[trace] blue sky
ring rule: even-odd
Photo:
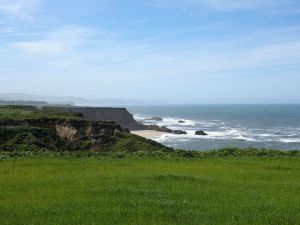
[[[0,92],[20,92],[33,94],[95,98],[122,98],[166,101],[174,103],[300,103],[300,0],[179,0],[175,1],[167,0],[62,0],[58,1],[48,0],[0,0]]]

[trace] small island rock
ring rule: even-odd
[[[187,134],[187,132],[182,130],[174,130],[173,132],[174,134],[178,134],[182,135],[183,134]]]
[[[206,132],[202,131],[197,131],[196,130],[195,135],[200,135],[204,136],[208,135]]]
[[[163,119],[159,117],[153,117],[145,120],[158,121],[163,121]]]

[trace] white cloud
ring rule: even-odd
[[[23,51],[24,53],[31,54],[42,54],[46,55],[61,54],[65,54],[72,51],[75,48],[82,43],[85,43],[86,39],[87,38],[96,34],[95,30],[90,28],[70,26],[65,26],[47,34],[43,37],[37,40],[31,41],[26,41],[16,42],[11,44],[13,47]]]
[[[22,42],[16,43],[13,45],[17,48],[21,49],[24,53],[31,54],[62,54],[70,50],[71,50],[71,46],[70,46],[67,44],[62,42],[49,40],[39,40],[41,41],[31,42]]]
[[[14,43],[13,46],[27,54],[43,55],[47,56],[58,55],[61,57],[49,58],[45,61],[49,64],[62,67],[67,66],[79,66],[85,68],[105,71],[105,74],[121,74],[125,73],[129,75],[157,76],[177,74],[197,74],[200,76],[210,73],[221,73],[233,71],[248,71],[260,69],[272,70],[286,66],[299,64],[300,54],[300,42],[296,39],[273,39],[263,43],[255,43],[262,36],[275,36],[279,33],[285,32],[286,34],[298,32],[296,28],[270,31],[257,31],[252,33],[248,33],[243,36],[238,36],[226,41],[210,42],[206,41],[183,47],[183,51],[176,49],[172,50],[152,43],[133,43],[122,40],[114,40],[104,41],[107,37],[106,35],[100,36],[98,31],[88,28],[67,26],[52,32],[41,39],[35,41]],[[82,45],[83,49],[79,49]]]
[[[34,13],[36,9],[37,9],[41,6],[42,2],[42,0],[0,0],[0,14],[3,14],[9,16],[9,17],[20,18],[32,19],[32,13]]]
[[[82,74],[100,74],[119,77],[125,75],[129,77],[152,77],[180,75],[182,76],[191,75],[204,77],[210,74],[227,74],[233,72],[246,73],[259,70],[264,71],[279,71],[283,68],[287,68],[299,70],[300,48],[300,43],[297,37],[300,32],[300,27],[296,26],[279,28],[272,30],[250,30],[246,33],[233,35],[226,39],[218,40],[203,39],[196,42],[184,43],[178,48],[166,43],[162,44],[157,41],[157,37],[152,40],[151,38],[145,41],[134,42],[118,36],[112,36],[99,30],[93,28],[76,26],[65,26],[61,28],[54,30],[35,40],[15,42],[11,45],[17,50],[18,57],[24,57],[24,54],[19,54],[20,50],[26,54],[33,54],[33,56],[25,55],[26,59],[33,64],[37,64],[49,66],[50,71],[54,68],[60,69],[63,74],[69,68],[76,68],[77,73],[81,69]],[[172,36],[167,37],[172,40]],[[8,54],[4,54],[6,59]]]
[[[277,70],[286,66],[299,65],[300,61],[300,41],[288,41],[280,43],[262,45],[252,48],[237,50],[230,47],[223,46],[223,53],[217,53],[213,51],[209,52],[207,48],[206,54],[198,54],[196,53],[182,56],[182,58],[177,58],[172,62],[173,66],[169,67],[182,72],[198,72],[199,74],[214,73],[221,73],[235,71],[245,72],[253,70],[263,69],[270,70]]]

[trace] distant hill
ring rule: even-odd
[[[56,103],[51,103],[51,104],[47,102],[43,101],[25,101],[21,100],[13,101],[14,100],[10,101],[0,100],[0,105],[13,105],[32,106],[42,106],[40,107],[47,106],[62,106],[67,107],[72,106],[74,106],[70,104]]]
[[[161,104],[165,102],[147,101],[132,99],[125,99],[105,98],[89,99],[74,97],[60,97],[54,96],[38,95],[34,95],[23,93],[0,93],[0,100],[9,101],[39,101],[46,102],[49,104],[54,105],[58,104],[83,106],[110,106],[141,105]]]

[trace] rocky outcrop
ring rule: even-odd
[[[140,130],[144,129],[144,126],[136,121],[133,117],[133,115],[128,112],[126,108],[120,108],[98,107],[44,107],[44,109],[53,110],[64,112],[67,112],[78,113],[82,114],[84,119],[95,121],[113,121],[118,124],[123,128],[126,128],[132,130]]]
[[[67,139],[71,141],[77,139],[79,137],[79,133],[78,132],[74,127],[61,125],[58,124],[55,126],[57,135],[62,138]]]
[[[161,126],[161,127],[157,125],[144,125],[144,128],[147,130],[151,130],[163,132],[170,133],[172,133],[172,130],[164,126]]]
[[[204,136],[208,135],[206,132],[202,131],[197,131],[196,130],[195,135],[200,135]]]
[[[182,130],[174,130],[173,133],[175,134],[184,135],[182,134],[187,134],[187,132]]]
[[[125,133],[121,127],[113,122],[97,121],[82,121],[73,120],[69,121],[63,121],[56,124],[56,131],[57,135],[70,141],[78,139],[94,140],[98,139],[102,137],[122,137]]]
[[[158,131],[162,132],[171,133],[174,131],[170,129],[165,126],[161,126],[161,127],[157,125],[143,125],[145,130],[151,130]]]
[[[161,127],[157,125],[144,125],[145,129],[148,130],[153,130],[163,132],[175,134],[187,134],[187,132],[182,130],[174,130],[170,129],[165,126],[161,126]]]

